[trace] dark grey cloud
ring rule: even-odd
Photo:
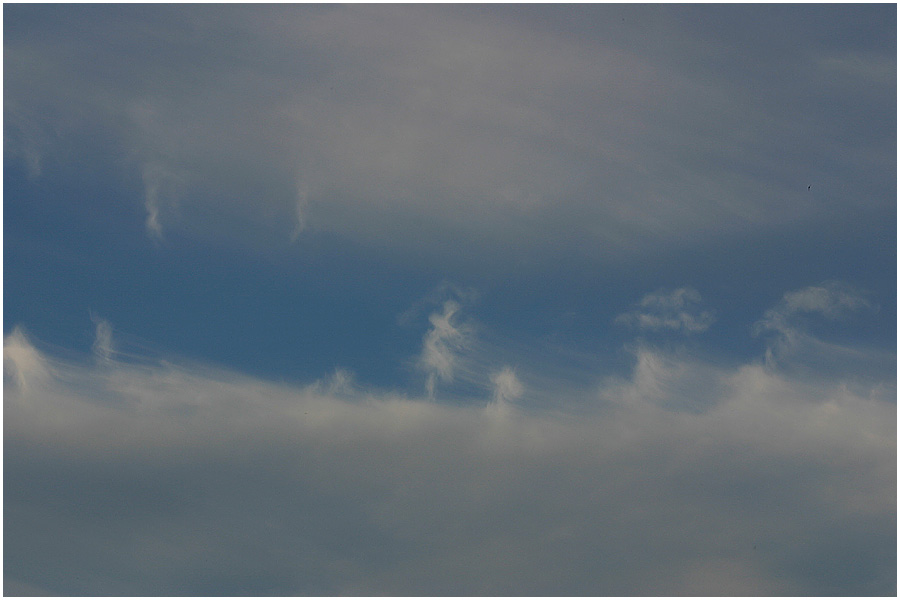
[[[124,158],[122,167],[144,175],[146,211],[148,232],[157,237],[170,227],[207,237],[296,240],[305,231],[327,231],[372,246],[447,254],[502,257],[512,250],[583,252],[612,257],[731,235],[810,226],[893,209],[895,149],[890,126],[895,107],[895,54],[890,31],[882,27],[893,7],[553,7],[162,7],[79,7],[55,10],[13,6],[5,41],[7,148],[39,171],[47,161],[83,161],[85,139]]]

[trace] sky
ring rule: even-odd
[[[895,5],[3,5],[4,595],[589,595],[888,595],[897,591],[897,262],[897,17]]]

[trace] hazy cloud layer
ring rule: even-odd
[[[596,377],[591,407],[577,415],[567,412],[568,396],[583,393],[562,380],[540,391],[551,410],[519,410],[516,402],[526,391],[517,368],[490,366],[492,357],[478,356],[492,384],[466,405],[364,387],[345,369],[307,386],[275,384],[228,371],[177,361],[107,355],[103,362],[64,359],[40,349],[18,328],[4,340],[5,525],[7,590],[45,590],[50,594],[161,594],[622,595],[892,595],[896,585],[896,384],[892,365],[865,380],[795,372],[759,361],[724,367],[685,352],[639,346],[632,371],[623,377]],[[454,305],[431,317],[430,337],[450,339]],[[786,305],[823,307],[809,290],[786,295]],[[99,321],[98,340],[110,347],[109,330]],[[434,359],[434,376],[447,363]]]
[[[4,593],[50,595],[895,595],[896,591],[896,7],[892,5],[7,5],[4,20]]]
[[[895,145],[881,126],[894,112],[895,57],[837,37],[822,45],[817,22],[829,9],[756,8],[755,20],[740,20],[741,8],[711,8],[698,17],[686,8],[591,6],[580,7],[294,6],[242,7],[171,6],[157,9],[122,7],[56,9],[9,8],[9,16],[44,19],[40,37],[31,36],[27,19],[6,33],[5,147],[37,176],[51,164],[83,164],[95,157],[120,156],[114,167],[143,178],[144,197],[122,200],[145,205],[147,234],[158,239],[170,227],[195,236],[289,243],[309,231],[331,232],[367,245],[483,260],[509,260],[510,252],[599,255],[606,260],[732,235],[828,223],[868,211],[891,211],[895,194],[878,174],[893,168]],[[796,48],[782,47],[770,40],[772,27],[790,29]],[[847,16],[878,17],[848,8]]]

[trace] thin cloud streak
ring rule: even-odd
[[[92,351],[96,358],[101,362],[108,362],[112,359],[114,351],[112,325],[106,320],[93,315],[92,318],[96,326],[95,340],[92,346]]]

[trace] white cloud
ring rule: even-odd
[[[508,366],[491,374],[490,379],[493,386],[493,391],[492,402],[489,406],[495,410],[505,411],[509,403],[518,399],[524,394],[524,387],[518,378],[514,369]]]
[[[433,325],[424,338],[422,352],[418,363],[427,375],[426,387],[429,397],[435,397],[435,381],[452,382],[458,361],[458,352],[466,346],[471,332],[467,326],[456,323],[456,316],[460,309],[460,305],[455,300],[447,300],[443,306],[443,312],[430,314],[429,321]]]
[[[32,344],[21,327],[16,327],[4,340],[4,374],[12,379],[18,388],[24,391],[30,390],[35,383],[50,378],[50,368],[42,355]]]
[[[724,375],[721,369],[694,358],[676,353],[666,353],[645,345],[634,350],[635,364],[630,378],[623,380],[617,377],[610,377],[602,387],[602,397],[613,405],[626,404],[634,408],[649,407],[659,408],[673,412],[702,413],[712,409],[725,393]]]
[[[647,595],[668,594],[879,595],[894,589],[896,409],[892,398],[817,378],[799,379],[751,364],[728,368],[646,349],[629,378],[602,383],[594,410],[574,417],[558,411],[524,413],[504,402],[516,419],[490,419],[482,406],[456,406],[380,391],[359,392],[340,371],[327,384],[302,387],[274,384],[224,370],[146,360],[103,365],[52,358],[39,351],[17,330],[4,341],[5,387],[5,536],[15,549],[7,576],[24,585],[55,593],[137,595],[307,594],[426,595]],[[493,400],[512,400],[524,392],[517,376],[507,367],[494,373]],[[711,396],[703,411],[682,410],[676,404],[693,393]],[[567,406],[564,382],[551,392],[560,408]],[[446,331],[452,310],[439,314],[434,329]]]
[[[332,395],[338,397],[345,397],[360,393],[356,383],[356,376],[352,371],[342,368],[337,368],[329,377],[318,382],[313,388],[316,391],[325,395]]]
[[[615,322],[633,325],[639,329],[654,331],[665,330],[681,331],[687,334],[704,332],[708,329],[715,319],[711,311],[701,310],[695,306],[701,302],[701,297],[697,291],[689,287],[683,287],[672,291],[660,290],[645,296],[640,302],[637,309],[619,315]]]

